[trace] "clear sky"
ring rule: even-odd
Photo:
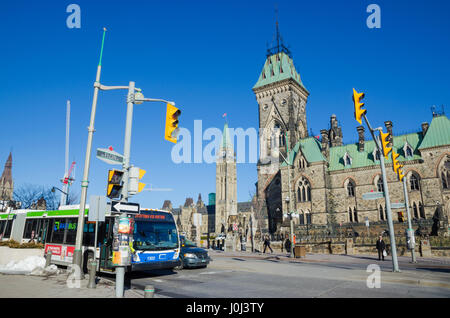
[[[320,129],[328,128],[330,115],[335,113],[343,128],[344,142],[357,141],[356,122],[353,118],[352,88],[366,92],[365,102],[372,125],[381,127],[386,119],[394,122],[394,133],[418,131],[422,122],[431,120],[430,106],[445,104],[450,111],[450,34],[450,1],[372,0],[324,1],[211,1],[115,1],[107,0],[36,1],[2,0],[0,4],[0,101],[1,113],[0,136],[0,165],[2,170],[11,149],[13,154],[13,176],[16,187],[26,183],[49,186],[61,186],[60,180],[64,172],[65,126],[66,100],[70,99],[72,108],[71,117],[70,159],[77,162],[75,182],[71,190],[80,194],[93,90],[103,27],[107,27],[101,82],[106,85],[125,85],[134,80],[146,97],[172,99],[182,111],[179,125],[193,131],[194,120],[202,119],[204,128],[213,127],[223,128],[223,113],[227,112],[229,127],[258,128],[258,105],[251,89],[257,80],[265,61],[267,44],[273,40],[275,32],[275,4],[277,4],[280,30],[285,43],[290,47],[296,68],[310,94],[307,105],[308,129],[318,136]],[[132,163],[148,171],[142,181],[156,188],[173,188],[171,192],[142,192],[131,199],[147,207],[160,208],[165,199],[171,199],[175,207],[183,204],[187,196],[197,199],[199,192],[206,201],[209,192],[215,192],[215,164],[176,164],[171,161],[172,144],[163,139],[165,103],[146,103],[135,107],[131,154]],[[95,149],[111,146],[122,154],[126,108],[126,90],[99,93],[88,194],[105,194],[107,169],[114,167],[95,159]],[[248,201],[257,179],[256,164],[238,164],[238,201]],[[81,29],[68,29],[66,7],[73,2],[81,7]],[[373,2],[381,7],[381,29],[368,29],[366,7]]]

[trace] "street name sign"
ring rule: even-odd
[[[107,163],[112,165],[117,164],[123,164],[124,158],[124,156],[114,151],[108,149],[102,148],[97,148],[97,155],[96,153],[97,158]]]
[[[126,202],[116,201],[112,201],[111,204],[111,212],[127,213],[138,214],[140,213],[140,205],[137,203]]]
[[[384,192],[368,192],[363,194],[362,197],[363,200],[375,200],[380,198],[384,198]]]
[[[391,203],[391,208],[395,209],[404,208],[405,208],[405,203]]]

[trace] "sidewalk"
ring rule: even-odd
[[[298,262],[331,262],[348,263],[349,261],[357,263],[365,263],[369,260],[378,260],[378,256],[375,254],[358,254],[354,255],[338,254],[329,254],[307,253],[305,258],[295,258],[289,257],[289,253],[285,252],[280,252],[274,251],[273,253],[267,252],[266,253],[246,251],[224,251],[208,249],[208,252],[212,255],[217,256],[254,258],[255,259],[275,259],[283,261]],[[417,256],[416,258],[417,262],[414,266],[433,265],[437,265],[450,266],[450,258],[437,257],[425,258]],[[408,264],[411,262],[411,256],[398,256],[399,263]],[[390,255],[386,260],[391,260]]]
[[[97,284],[95,289],[87,288],[88,283],[87,274],[85,279],[80,281],[80,288],[70,288],[71,281],[67,282],[68,275],[64,273],[47,277],[26,275],[12,275],[0,274],[0,298],[115,298],[115,282],[103,278],[97,279]],[[144,291],[132,288],[124,291],[124,298],[144,298]],[[153,298],[160,298],[156,293]]]

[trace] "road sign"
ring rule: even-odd
[[[94,195],[90,196],[89,204],[89,208],[88,221],[104,222],[105,220],[105,213],[107,208],[106,197],[104,196],[97,196]]]
[[[140,206],[138,203],[124,202],[116,201],[112,201],[111,206],[111,212],[131,213],[135,214],[139,214],[140,212]]]
[[[391,203],[391,208],[394,209],[405,208],[405,203]]]
[[[109,164],[123,164],[124,158],[124,156],[114,151],[108,149],[102,148],[97,148],[97,158]]]
[[[384,192],[368,192],[363,194],[362,197],[363,200],[373,200],[381,198],[385,197],[384,196]]]

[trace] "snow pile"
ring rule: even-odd
[[[45,276],[59,273],[59,271],[55,265],[51,265],[45,268],[46,261],[44,257],[36,256],[29,256],[23,260],[17,261],[12,261],[5,265],[0,265],[0,273],[7,274],[19,274]]]

